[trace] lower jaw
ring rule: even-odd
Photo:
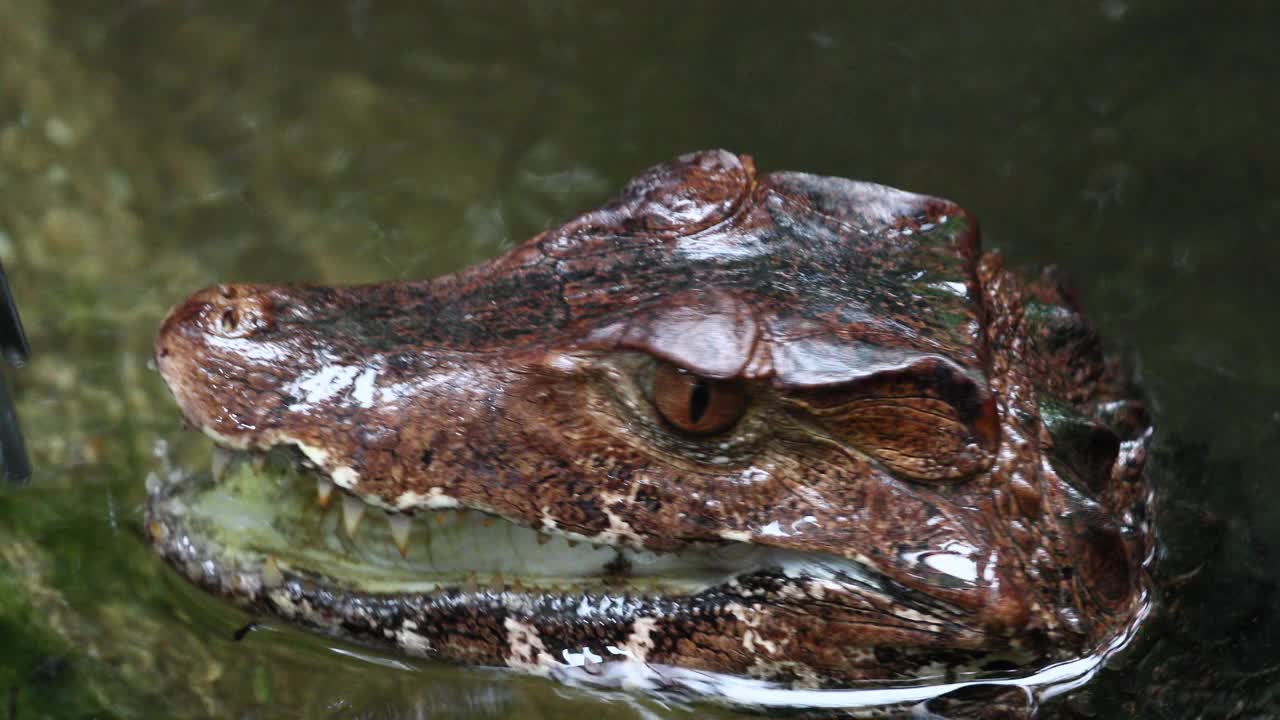
[[[274,617],[330,636],[415,657],[463,665],[503,667],[568,683],[623,689],[670,690],[700,696],[711,683],[742,691],[755,681],[762,690],[930,685],[946,678],[941,675],[912,676],[914,668],[926,664],[909,651],[898,654],[900,668],[880,661],[835,672],[814,670],[795,660],[765,661],[746,652],[690,653],[681,645],[697,637],[729,648],[746,637],[739,623],[744,600],[735,594],[714,590],[692,595],[668,595],[601,588],[543,590],[513,586],[443,587],[427,594],[413,591],[380,592],[346,589],[334,578],[247,555],[230,554],[188,533],[181,522],[150,504],[146,521],[155,546],[172,566],[207,593],[227,599],[255,616]],[[953,660],[977,659],[982,653],[948,652]]]
[[[890,667],[878,661],[832,673],[818,673],[791,661],[761,662],[749,648],[717,654],[684,654],[680,642],[696,635],[747,644],[752,621],[743,615],[753,589],[818,576],[869,587],[877,581],[857,565],[831,556],[781,551],[740,543],[670,556],[573,543],[473,511],[434,511],[416,519],[405,554],[378,509],[367,508],[357,528],[346,527],[337,489],[327,509],[317,505],[314,478],[280,466],[257,469],[247,462],[233,465],[222,479],[176,473],[150,484],[146,527],[159,552],[192,582],[247,609],[362,643],[393,647],[409,655],[466,664],[506,666],[541,675],[563,674],[567,668],[591,674],[594,667],[625,660],[781,680],[804,687],[841,686],[877,678],[910,676],[914,653],[899,654],[902,667]],[[978,656],[977,652],[943,651],[953,657]]]
[[[231,467],[222,480],[176,473],[150,482],[145,526],[154,546],[181,574],[209,593],[229,600],[255,615],[267,616],[362,644],[393,648],[407,655],[469,665],[504,666],[538,675],[556,675],[576,669],[593,677],[608,663],[624,660],[688,665],[662,645],[662,634],[702,623],[709,632],[730,615],[724,594],[716,591],[749,562],[750,546],[723,555],[689,553],[686,559],[625,551],[624,559],[642,566],[643,574],[598,573],[623,551],[554,537],[541,543],[536,532],[474,511],[436,511],[415,521],[415,540],[402,558],[387,526],[370,507],[355,533],[346,532],[341,507],[318,508],[310,478],[244,464]],[[511,558],[533,547],[541,552],[538,572],[517,572]],[[726,661],[697,664],[698,669],[745,675],[750,665]],[[682,570],[673,577],[654,574],[663,566]],[[309,518],[302,529],[290,517]]]
[[[568,684],[597,688],[668,693],[738,709],[790,713],[867,712],[869,717],[917,715],[932,698],[973,689],[1009,688],[1027,698],[1027,708],[1035,708],[1035,697],[1048,698],[1081,685],[1130,640],[1136,621],[1124,639],[1089,655],[1035,672],[1033,663],[1011,671],[931,672],[912,677],[878,661],[874,668],[849,668],[849,673],[821,676],[796,663],[774,663],[773,671],[761,664],[735,661],[727,654],[714,663],[680,657],[669,637],[689,634],[701,624],[713,630],[719,618],[728,616],[723,597],[650,597],[584,592],[576,597],[515,590],[450,588],[427,595],[342,593],[325,586],[326,579],[284,569],[279,578],[264,578],[261,570],[216,557],[205,544],[180,534],[182,528],[151,505],[148,509],[148,527],[160,552],[191,580],[213,594],[232,599],[250,611],[270,614],[348,640],[382,647],[391,646],[408,655],[466,665],[503,666]],[[977,668],[986,653],[954,651],[950,661]],[[911,668],[930,664],[928,649],[919,657],[904,651],[899,660]],[[567,607],[582,621],[575,632],[573,624],[547,619],[563,617]],[[980,701],[975,709],[992,710]]]
[[[594,572],[616,557],[619,551],[550,538],[474,511],[434,511],[416,519],[408,551],[402,556],[380,511],[369,507],[357,528],[346,528],[338,490],[327,508],[318,506],[311,477],[277,467],[257,468],[248,462],[233,464],[222,479],[171,471],[166,479],[149,479],[146,529],[154,546],[175,569],[207,592],[229,600],[256,615],[271,616],[360,643],[393,647],[409,655],[473,665],[512,666],[543,675],[557,664],[552,657],[514,657],[511,636],[540,618],[588,618],[598,637],[624,646],[639,617],[686,616],[697,582],[712,582],[712,575],[687,574],[673,582],[657,577],[620,577]],[[518,572],[512,558],[520,547],[538,548],[547,561],[538,573]],[[598,642],[584,642],[592,654],[606,652]]]

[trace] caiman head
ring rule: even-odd
[[[160,551],[194,582],[262,612],[366,642],[391,644],[415,655],[545,673],[631,662],[744,675],[815,688],[1025,668],[1092,653],[1130,630],[1146,605],[1144,565],[1152,551],[1143,460],[1150,429],[1135,390],[1063,291],[1047,280],[1023,284],[980,250],[975,222],[953,203],[867,183],[788,172],[758,176],[750,158],[717,151],[687,155],[631,180],[618,199],[484,264],[433,280],[344,287],[224,284],[197,293],[171,310],[155,342],[156,363],[186,419],[222,448],[287,456],[301,469],[270,471],[215,455],[215,472],[152,484],[147,526]]]

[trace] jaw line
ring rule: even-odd
[[[254,498],[212,516],[199,503],[226,490],[234,483],[204,474],[170,472],[167,480],[149,489],[148,524],[153,540],[164,552],[171,535],[181,536],[204,560],[234,566],[234,572],[262,575],[265,567],[268,582],[290,573],[341,592],[403,593],[430,594],[434,592],[481,587],[502,591],[508,577],[548,595],[597,591],[617,594],[635,592],[665,596],[688,596],[723,588],[759,571],[782,572],[797,587],[808,581],[853,584],[883,593],[880,577],[856,561],[832,555],[773,548],[744,540],[693,546],[678,552],[655,552],[620,542],[588,538],[555,527],[534,528],[442,495],[430,497],[426,507],[456,509],[462,533],[506,531],[517,552],[523,547],[527,565],[489,569],[478,566],[411,567],[382,562],[387,577],[368,583],[355,568],[389,558],[370,555],[364,535],[387,540],[385,525],[378,506],[348,492],[337,480],[327,516],[323,507],[291,507]],[[255,514],[273,525],[285,521],[274,543],[258,542],[246,533],[222,533],[227,520],[239,522],[245,519],[229,513]],[[361,502],[364,518],[354,539],[339,528],[332,506],[343,506],[350,498]],[[290,525],[314,522],[313,513],[343,545],[314,546],[314,528],[307,531],[313,540],[295,543],[298,530]],[[290,467],[296,470],[299,454],[306,465],[303,476],[326,478],[326,473],[308,466],[316,455],[291,440],[273,446],[292,452]],[[453,522],[454,512],[426,510],[427,520],[413,519],[415,528],[425,523],[429,546],[433,545],[431,515],[440,523]],[[239,481],[253,485],[285,486],[298,481],[298,477],[275,477],[259,473]],[[548,555],[561,570],[541,577]],[[422,518],[421,504],[415,514],[388,512],[387,517]],[[412,571],[417,577],[407,579],[397,571]],[[226,452],[220,442],[214,453]],[[250,463],[239,463],[238,469],[244,471]]]
[[[757,560],[691,588],[626,583],[613,585],[597,581],[548,585],[469,581],[398,584],[371,587],[314,566],[292,565],[286,558],[241,544],[229,547],[220,542],[220,536],[202,533],[191,500],[223,485],[207,473],[194,474],[167,466],[163,474],[149,476],[145,527],[155,548],[181,575],[210,594],[226,599],[252,613],[270,616],[326,634],[368,646],[390,646],[411,656],[472,665],[503,665],[528,673],[573,683],[575,663],[604,662],[613,678],[611,661],[634,660],[650,665],[644,653],[628,645],[595,645],[595,655],[586,649],[564,655],[535,654],[536,662],[501,653],[520,633],[546,622],[566,632],[541,636],[556,654],[587,628],[616,643],[658,623],[716,622],[715,617],[736,621],[743,640],[770,617],[768,595],[794,599],[799,613],[811,601],[827,607],[878,596],[877,604],[892,598],[901,603],[899,618],[935,626],[958,622],[954,609],[929,599],[899,595],[906,590],[852,561],[834,556],[776,550],[750,543],[728,543],[720,548],[764,548]],[[484,656],[457,650],[450,624],[461,614],[474,618],[497,618],[496,636],[508,642],[491,643]],[[612,647],[631,653],[627,658],[602,655]],[[587,675],[602,675],[585,666]],[[702,673],[684,668],[685,675]]]

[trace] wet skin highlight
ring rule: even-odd
[[[750,157],[709,150],[644,171],[613,201],[483,264],[432,280],[345,287],[226,284],[200,291],[172,309],[156,338],[156,363],[187,421],[219,446],[249,456],[270,452],[280,472],[253,472],[219,454],[212,473],[152,487],[147,526],[159,551],[195,583],[244,605],[313,628],[420,656],[549,674],[561,668],[635,662],[748,676],[800,688],[940,678],[961,668],[1031,668],[1089,654],[1129,630],[1144,608],[1152,542],[1144,455],[1152,432],[1140,391],[1122,363],[1107,355],[1065,286],[1050,274],[1026,283],[980,249],[976,222],[954,203],[869,183],[789,172],[759,175]]]

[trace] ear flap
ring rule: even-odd
[[[828,430],[898,474],[912,479],[941,481],[959,479],[990,468],[999,446],[999,427],[995,401],[989,390],[950,362],[938,357],[924,357],[898,368],[878,370],[848,383],[791,392],[792,400],[802,406]]]

